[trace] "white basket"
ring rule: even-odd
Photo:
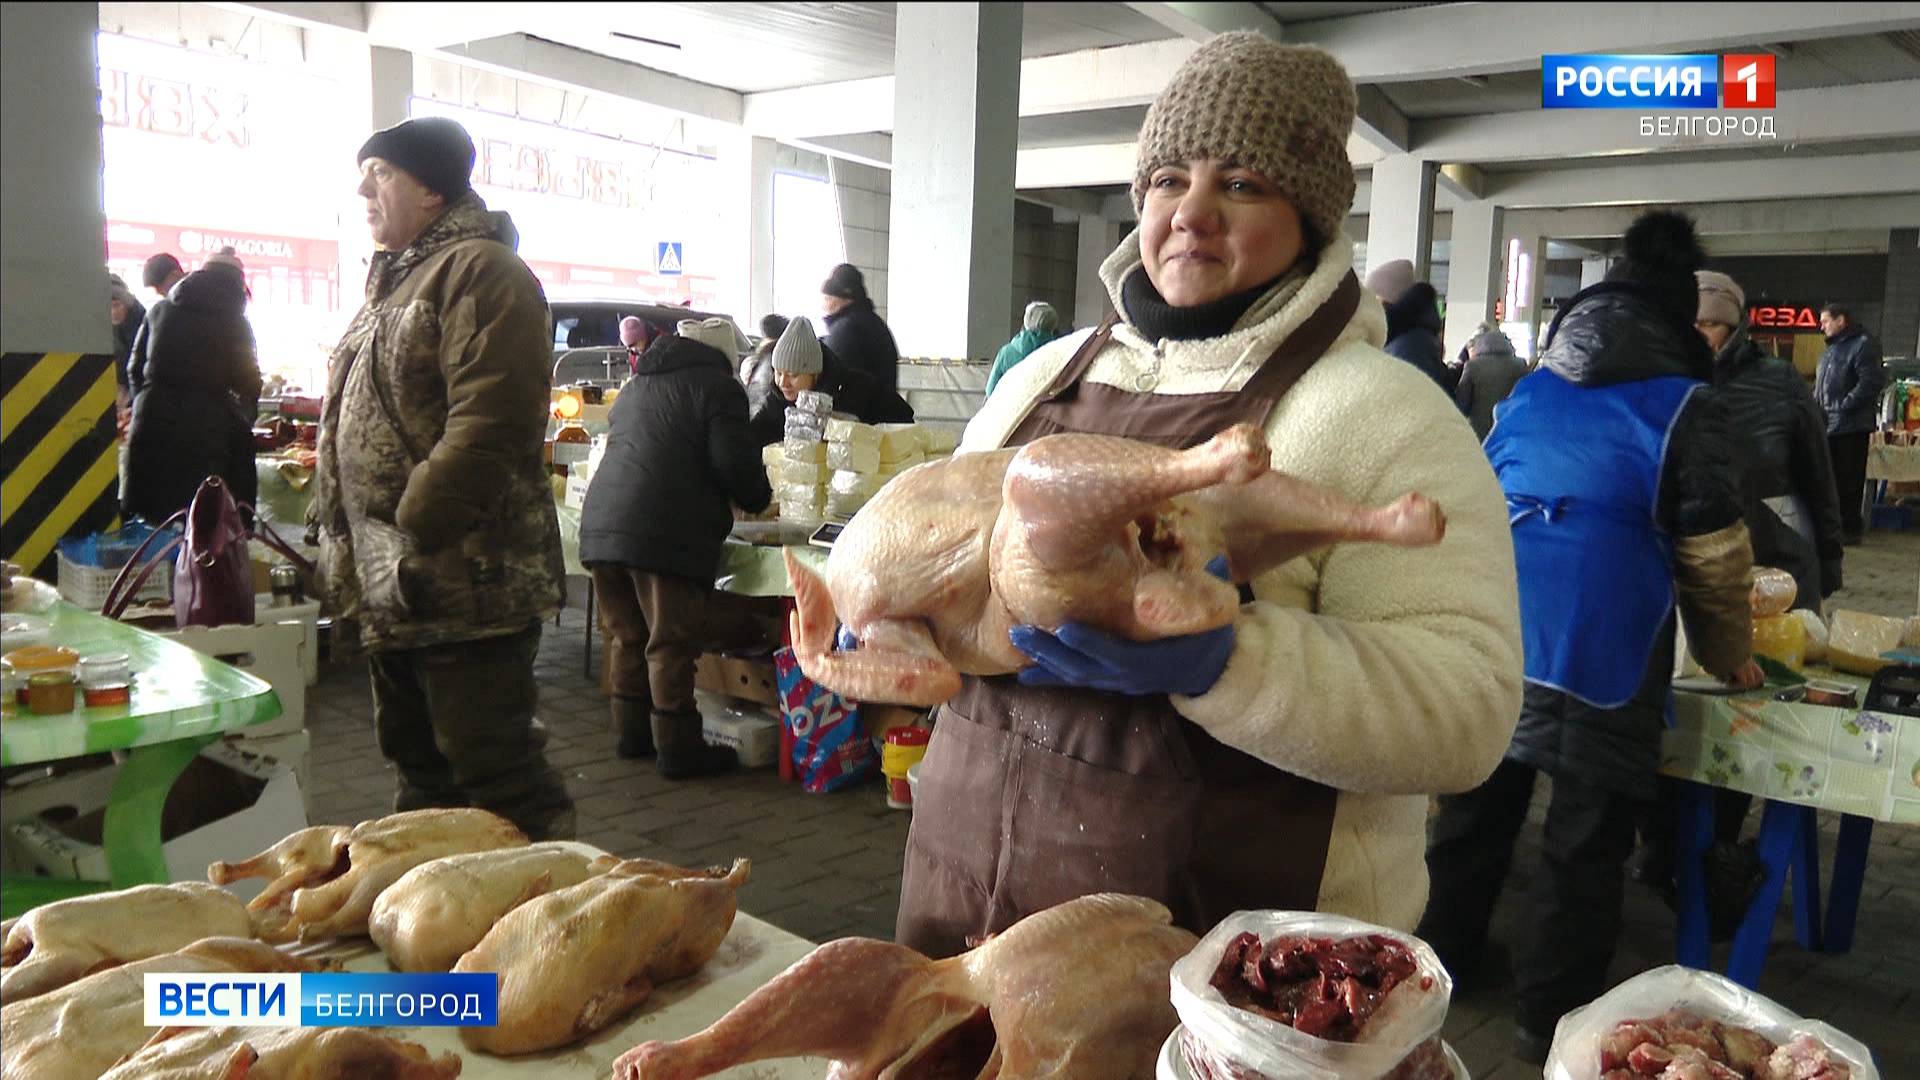
[[[97,613],[101,611],[108,598],[113,583],[121,571],[121,567],[105,568],[87,566],[73,562],[61,551],[57,556],[57,588],[62,598],[86,610]],[[170,601],[172,596],[173,559],[169,555],[148,577],[132,598],[132,603],[147,600]]]
[[[743,767],[752,768],[769,766],[776,762],[778,750],[778,726],[771,718],[730,713],[722,716],[707,715],[703,717],[703,740],[711,745],[731,747],[735,750]]]

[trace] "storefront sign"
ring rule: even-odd
[[[1796,330],[1820,330],[1817,308],[1804,306],[1755,306],[1749,308],[1749,322],[1756,329]]]
[[[102,119],[107,126],[131,128],[145,132],[248,147],[252,142],[247,123],[249,96],[243,91],[103,67],[99,71]]]

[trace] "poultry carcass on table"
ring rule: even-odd
[[[271,945],[243,938],[217,937],[197,941],[176,952],[143,959],[93,974],[59,989],[0,1008],[0,1046],[4,1047],[5,1080],[94,1080],[125,1057],[138,1051],[154,1032],[143,1024],[144,977],[147,973],[278,972],[311,972],[321,965],[292,956]]]
[[[250,936],[252,931],[246,905],[225,890],[204,883],[188,882],[165,885],[145,885],[50,903],[4,923],[4,974],[0,976],[0,1002],[11,1004],[55,990],[89,974],[132,961],[175,951],[208,936]]]
[[[436,1059],[421,1045],[363,1029],[340,1028],[172,1028],[160,1030],[144,1048],[102,1076],[100,1080],[451,1080],[461,1073],[461,1058],[450,1052]]]
[[[863,938],[843,939],[818,947],[702,1032],[674,1042],[648,1042],[629,1051],[614,1063],[614,1080],[693,1080],[746,1062],[804,1056],[832,1058],[834,1080],[971,1080],[976,1077],[1004,1080],[1146,1080],[1154,1075],[1156,1052],[1178,1022],[1168,993],[1170,967],[1196,944],[1194,935],[1173,926],[1166,907],[1139,897],[1103,894],[1081,898],[1029,916],[965,954],[936,962],[904,946]]]
[[[1412,546],[1439,542],[1445,521],[1436,503],[1414,492],[1380,508],[1361,507],[1325,488],[1270,469],[1269,450],[1259,429],[1243,423],[1185,452],[1107,435],[1049,435],[1020,448],[963,455],[910,468],[881,490],[836,540],[822,580],[789,554],[786,563],[797,596],[792,639],[801,669],[813,680],[850,698],[932,706],[957,693],[962,676],[1014,673],[1031,662],[1007,639],[1010,627],[1027,623],[1052,630],[1072,620],[1136,641],[1201,632],[1231,623],[1240,602],[1235,586],[1206,572],[1208,562],[1225,553],[1232,582],[1243,582],[1300,555],[1339,541],[1373,541]],[[856,651],[834,652],[835,613],[860,643]]]
[[[598,862],[567,843],[549,842],[523,847],[447,856],[414,867],[378,896],[369,919],[369,934],[397,970],[409,972],[446,971],[481,940],[501,917],[534,897],[579,883],[612,864]]]
[[[266,851],[239,863],[215,862],[207,874],[216,885],[253,877],[269,878],[269,884],[247,905],[254,917],[256,935],[267,941],[313,940],[367,934],[369,917],[377,896],[415,866],[450,855],[529,845],[524,833],[505,819],[481,809],[460,808],[407,811],[360,823],[355,826],[317,826],[293,833]]]
[[[657,985],[694,974],[711,959],[732,927],[738,892],[749,876],[749,861],[737,859],[730,869],[689,870],[652,860],[623,860],[584,882],[529,901],[507,914],[453,967],[456,972],[499,973],[497,1026],[461,1028],[461,1038],[470,1048],[500,1055],[523,1054],[565,1045],[604,1028],[646,1000]]]

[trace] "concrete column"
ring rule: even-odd
[[[1076,253],[1075,306],[1071,316],[1073,327],[1080,328],[1096,326],[1113,307],[1107,289],[1099,274],[1100,266],[1117,245],[1120,227],[1102,217],[1087,215],[1079,218]]]
[[[114,344],[107,312],[103,159],[95,39],[98,32],[98,7],[92,4],[7,4],[0,5],[0,90],[8,107],[0,111],[0,275],[6,283],[5,305],[0,305],[0,348],[9,353],[58,352],[110,353]],[[142,293],[138,280],[128,286]]]
[[[1920,228],[1904,228],[1890,230],[1883,312],[1884,327],[1868,329],[1879,332],[1884,355],[1920,356]]]
[[[1431,270],[1432,223],[1437,164],[1402,154],[1381,160],[1373,166],[1366,243],[1366,267],[1368,274],[1385,263],[1404,258],[1413,262],[1416,280],[1427,281]]]
[[[903,356],[989,358],[1005,338],[1005,323],[1012,301],[1014,179],[1023,6],[985,3],[926,3],[899,5],[896,28],[894,168],[889,248],[890,294],[889,321]]]
[[[1603,256],[1590,256],[1582,260],[1580,288],[1583,290],[1603,281],[1608,268],[1608,259]]]
[[[1523,320],[1528,324],[1527,340],[1517,344],[1519,355],[1529,361],[1537,357],[1542,325],[1544,321],[1542,303],[1546,277],[1547,237],[1535,234],[1519,235],[1519,247],[1525,273],[1521,275],[1519,267],[1513,270],[1521,287],[1517,292],[1519,315],[1509,314],[1508,321]]]
[[[1470,339],[1480,323],[1493,318],[1495,301],[1504,294],[1503,264],[1504,209],[1489,201],[1482,200],[1463,203],[1453,212],[1446,312],[1446,352],[1451,357]]]
[[[410,118],[410,100],[414,93],[414,56],[410,51],[382,46],[373,46],[369,48],[371,105],[370,130],[378,130],[398,124]]]
[[[740,212],[724,216],[724,252],[720,263],[719,310],[733,316],[744,331],[755,334],[759,318],[773,310],[773,265],[772,182],[777,143],[769,138],[751,136],[743,129],[733,129],[721,137],[717,162],[725,186],[719,197]]]

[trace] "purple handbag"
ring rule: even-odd
[[[159,563],[178,547],[173,585],[174,614],[177,627],[254,623],[256,610],[249,542],[252,536],[226,484],[218,476],[209,476],[200,486],[188,508],[173,515],[147,538],[115,579],[101,613],[118,619]],[[310,574],[312,565],[277,536],[264,522],[258,522],[263,532],[260,539]],[[168,534],[171,525],[184,519],[185,531],[143,562],[143,557],[155,540]]]

